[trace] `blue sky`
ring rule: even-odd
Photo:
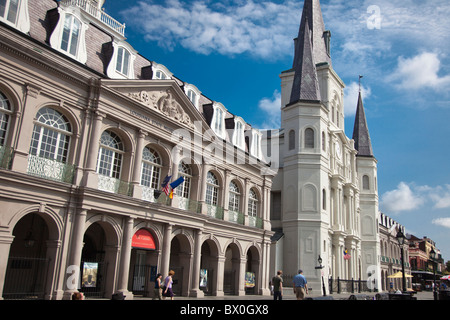
[[[445,260],[450,260],[450,71],[450,4],[448,0],[373,0],[369,1],[343,0],[322,0],[321,4],[326,28],[331,30],[331,55],[334,69],[346,85],[345,96],[346,135],[351,138],[358,91],[358,76],[362,75],[363,100],[375,155],[378,161],[378,183],[381,211],[406,227],[407,231],[418,237],[427,236],[435,241]],[[143,56],[164,65],[177,77],[186,82],[194,84],[208,98],[222,103],[231,113],[241,116],[254,127],[268,129],[280,127],[280,73],[293,65],[293,40],[297,35],[304,0],[291,1],[285,0],[263,1],[231,0],[220,1],[198,0],[191,1],[173,0],[147,1],[129,0],[125,8],[122,1],[107,0],[104,6],[107,13],[126,25],[127,41]]]

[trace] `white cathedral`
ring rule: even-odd
[[[380,279],[378,219],[377,161],[373,153],[361,95],[359,95],[352,140],[346,136],[344,129],[344,84],[334,70],[330,53],[330,32],[325,29],[319,0],[305,0],[298,36],[295,40],[295,54],[292,68],[281,73],[281,128],[279,132],[279,170],[273,182],[271,219],[272,230],[276,231],[271,248],[271,274],[281,269],[285,275],[295,275],[300,268],[316,294],[329,285],[328,279],[365,280],[371,290],[377,288],[377,282],[371,280]]]

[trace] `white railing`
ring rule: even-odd
[[[116,20],[104,12],[102,9],[98,8],[97,4],[90,0],[64,0],[60,3],[65,6],[75,6],[83,10],[92,16],[96,18],[117,32],[124,36],[125,30],[125,24],[120,23]]]

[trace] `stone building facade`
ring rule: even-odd
[[[125,27],[101,10],[104,1],[86,0],[41,1],[35,0],[6,1],[6,6],[0,14],[0,114],[1,118],[0,223],[0,296],[6,298],[68,299],[74,291],[82,291],[87,296],[109,297],[120,292],[129,300],[135,295],[152,295],[154,275],[174,270],[174,292],[183,296],[263,294],[268,294],[271,227],[269,212],[273,173],[260,155],[261,133],[249,125],[240,117],[232,114],[220,103],[209,99],[194,86],[177,78],[165,66],[140,56],[125,39]],[[184,177],[172,196],[161,191],[165,178],[170,176],[170,183]]]

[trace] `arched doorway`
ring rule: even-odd
[[[260,288],[259,277],[260,262],[260,258],[258,250],[255,246],[251,246],[247,252],[246,270],[245,281],[245,288],[246,294],[258,294],[259,288]]]
[[[186,235],[182,234],[178,234],[172,239],[171,243],[169,269],[175,271],[175,275],[173,277],[173,291],[175,295],[188,296],[190,288],[191,271],[192,249],[189,240]],[[163,280],[166,276],[168,275],[163,275]]]
[[[20,219],[13,229],[13,233],[14,239],[11,245],[7,266],[4,285],[3,294],[3,299],[44,299],[51,290],[49,287],[49,266],[50,260],[48,256],[48,252],[49,230],[47,224],[44,220],[38,213],[30,213]]]
[[[233,295],[238,295],[239,291],[240,261],[240,252],[239,248],[235,243],[231,243],[227,248],[225,252],[224,277],[223,284],[224,282],[224,294]]]
[[[82,252],[80,267],[80,286],[79,291],[83,292],[86,297],[109,297],[113,294],[116,274],[115,274],[118,252],[118,240],[112,227],[109,223],[102,221],[92,223],[85,232],[83,240],[84,244]]]
[[[159,255],[157,250],[158,246],[155,236],[149,230],[142,228],[135,232],[132,239],[132,248],[130,262],[130,272],[128,284],[129,284],[128,290],[132,292],[134,296],[138,295],[147,297],[153,295],[153,284],[155,280],[158,268],[158,261]]]
[[[207,295],[212,295],[217,293],[218,261],[218,249],[216,243],[212,240],[207,240],[202,244],[201,251],[201,256],[200,279],[200,283],[199,288]]]

